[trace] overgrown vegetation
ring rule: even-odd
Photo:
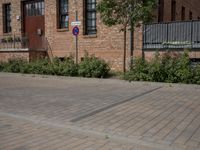
[[[163,56],[161,56],[157,53],[152,61],[147,61],[141,58],[135,59],[133,69],[132,67],[131,71],[127,72],[124,77],[125,80],[134,81],[150,81],[157,82],[178,83],[185,83],[200,84],[200,65],[195,66],[195,67],[191,65],[188,53],[186,52],[178,56],[172,56],[168,54],[166,54]]]
[[[94,55],[89,57],[88,54],[86,54],[83,60],[79,65],[79,67],[78,71],[79,75],[83,76],[84,77],[93,77],[102,78],[107,76],[110,69],[108,64],[103,60],[101,60],[95,57]]]
[[[124,79],[130,81],[151,81],[156,82],[179,83],[185,83],[200,84],[200,65],[191,65],[189,57],[188,52],[183,53],[183,54],[176,56],[171,55],[167,53],[164,55],[160,55],[157,53],[154,58],[150,61],[145,60],[141,58],[134,59],[134,64],[131,70],[124,74]],[[68,76],[76,76],[89,77],[102,78],[107,77],[111,74],[109,66],[105,61],[95,57],[94,55],[90,56],[87,53],[79,64],[75,64],[73,57],[69,57],[62,60],[58,58],[54,58],[52,62],[47,59],[41,59],[33,62],[29,62],[25,60],[21,59],[13,59],[6,62],[0,62],[0,72],[10,72],[17,73],[36,74],[51,75]],[[118,76],[122,74],[118,72]]]
[[[36,61],[30,62],[27,61],[22,59],[14,59],[10,60],[7,62],[1,62],[0,65],[0,72],[11,72],[16,73],[37,74],[49,75],[70,76],[78,76],[89,77],[102,78],[107,76],[110,70],[108,66],[104,61],[93,56],[90,56],[86,55],[81,63],[77,65],[74,61],[73,57],[68,57],[61,61],[59,58],[54,58],[52,62],[51,62],[47,59],[41,59]]]

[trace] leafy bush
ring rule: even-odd
[[[200,84],[200,65],[198,65],[194,68],[196,69],[193,69],[193,74],[192,81],[191,82],[195,84]]]
[[[149,65],[147,61],[141,58],[138,58],[134,60],[134,66],[133,66],[131,71],[127,72],[124,77],[125,77],[125,80],[134,81],[132,80],[137,81],[150,81],[150,79],[148,75],[148,67]]]
[[[45,74],[45,70],[47,66],[48,62],[45,58],[44,60],[38,60],[34,62],[27,63],[23,68],[23,70],[21,70],[21,73],[25,73],[38,74]]]
[[[174,69],[175,67],[174,71],[175,77],[176,75],[176,80],[173,82],[189,83],[191,83],[191,80],[193,76],[192,70],[191,70],[192,68],[190,62],[189,56],[188,53],[185,52],[185,53],[181,55],[182,56],[178,58],[175,62]]]
[[[0,63],[0,71],[17,73],[38,74],[51,75],[72,76],[76,76],[80,75],[84,77],[98,77],[98,78],[107,76],[107,75],[109,71],[109,67],[104,61],[97,58],[93,56],[89,57],[90,56],[86,56],[83,61],[79,65],[75,64],[73,57],[68,57],[61,61],[59,58],[54,58],[52,62],[51,62],[47,59],[42,59],[31,62],[28,62],[22,59],[14,59],[10,60],[6,63]]]
[[[71,76],[77,76],[78,74],[78,65],[76,65],[73,59],[73,57],[67,57],[69,58],[65,58],[62,62],[60,59],[56,58],[53,60],[52,67],[52,74],[56,75]]]
[[[12,59],[7,62],[9,63],[4,63],[3,62],[4,66],[2,71],[6,72],[10,72],[17,73],[21,72],[27,63],[27,61],[22,59]]]
[[[105,61],[95,57],[96,56],[88,56],[88,54],[85,54],[85,57],[84,57],[82,62],[79,65],[79,71],[78,69],[79,75],[80,75],[84,77],[91,77],[102,78],[107,76],[110,70],[109,66],[108,65]]]
[[[133,68],[128,72],[125,74],[124,78],[125,80],[134,81],[152,81],[159,82],[180,83],[195,83],[200,84],[200,66],[194,67],[190,64],[190,60],[189,57],[188,52],[184,52],[182,55],[178,56],[172,56],[168,54],[163,55],[165,56],[161,56],[157,53],[154,58],[154,59],[149,62],[146,61],[141,58],[135,60]]]
[[[1,73],[4,69],[5,63],[1,62],[0,63],[0,71]]]

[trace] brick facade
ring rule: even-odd
[[[193,16],[193,20],[197,20],[200,15],[199,6],[200,8],[200,1],[198,0],[176,0],[176,21],[181,21],[182,19],[181,20],[182,12],[182,7],[185,7],[185,20],[190,20],[189,15],[190,11],[191,11]],[[166,22],[170,22],[171,20],[171,10],[172,4],[171,6],[172,0],[164,0],[164,21]],[[154,21],[157,22],[158,13],[157,8],[154,12],[155,17]]]
[[[123,33],[119,32],[120,26],[106,27],[100,19],[99,14],[97,14],[97,35],[83,35],[84,31],[83,4],[84,0],[78,1],[73,0],[69,0],[69,24],[73,21],[75,21],[75,11],[78,10],[78,19],[83,23],[80,27],[80,34],[78,38],[79,59],[83,57],[85,50],[90,54],[95,54],[95,56],[105,59],[111,66],[112,69],[118,70],[122,70],[123,58]],[[57,0],[45,0],[45,36],[48,42],[51,52],[54,56],[63,57],[71,55],[75,55],[75,38],[72,34],[72,29],[71,25],[69,26],[69,30],[63,30],[57,29]],[[22,17],[21,10],[21,5],[22,1],[18,0],[1,0],[0,5],[0,13],[2,10],[2,4],[7,3],[11,3],[12,13],[12,23],[12,33],[20,34],[22,30],[22,25],[21,20],[17,20],[17,16]],[[177,20],[180,20],[182,6],[186,7],[186,19],[189,19],[189,11],[192,10],[194,19],[200,16],[200,11],[198,11],[200,4],[199,0],[177,0],[177,8],[176,10]],[[142,56],[142,28],[137,28],[135,32],[134,39],[134,56]],[[164,21],[170,21],[171,15],[171,0],[165,0],[164,15]],[[127,62],[130,55],[130,35],[128,31],[127,38]],[[0,21],[0,35],[3,35],[3,21]],[[3,16],[1,12],[0,15],[0,20],[3,20]],[[157,17],[157,11],[155,9],[155,17]],[[155,22],[157,19],[155,18]]]

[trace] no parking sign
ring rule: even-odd
[[[72,32],[74,36],[78,36],[79,34],[79,28],[76,26],[75,26],[72,31]]]

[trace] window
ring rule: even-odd
[[[29,2],[25,3],[25,12],[26,16],[40,16],[44,15],[44,1],[40,1],[36,2]]]
[[[182,7],[181,18],[184,22],[185,19],[185,7]]]
[[[159,0],[159,4],[158,13],[158,22],[163,22],[164,20],[164,0]]]
[[[68,28],[69,26],[69,21],[68,6],[68,0],[58,0],[58,28],[61,29]]]
[[[4,33],[10,33],[12,31],[11,24],[11,4],[3,4],[3,29]]]
[[[96,26],[96,0],[85,0],[85,34],[89,35],[94,34],[96,34],[97,31]]]
[[[190,10],[189,15],[189,19],[192,20],[193,18],[193,14]]]
[[[172,0],[171,7],[171,21],[175,21],[176,19],[176,1],[174,0]]]

